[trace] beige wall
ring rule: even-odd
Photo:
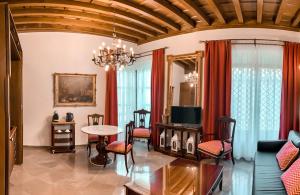
[[[60,117],[65,116],[66,111],[74,113],[76,124],[76,145],[87,144],[87,136],[80,131],[81,127],[87,125],[87,115],[91,113],[104,113],[105,105],[105,94],[106,78],[104,69],[95,66],[91,60],[93,49],[97,49],[99,45],[104,41],[108,43],[112,42],[110,38],[89,35],[70,33],[24,33],[19,34],[24,54],[24,68],[23,73],[24,79],[23,83],[24,135],[24,145],[39,146],[48,146],[50,143],[50,124],[52,115],[55,109],[59,112]],[[76,73],[97,74],[97,107],[65,107],[53,108],[53,73]],[[136,46],[128,43],[126,45]]]

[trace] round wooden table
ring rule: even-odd
[[[106,145],[104,141],[105,136],[109,136],[116,135],[120,133],[122,133],[122,129],[116,126],[106,125],[95,125],[91,126],[87,126],[80,129],[84,133],[91,135],[98,135],[99,137],[99,141],[97,145],[96,146],[98,153],[96,156],[90,158],[91,165],[92,164],[98,166],[103,166],[105,163],[106,154],[105,153],[105,149]],[[110,164],[112,161],[109,157],[107,160],[107,164]]]

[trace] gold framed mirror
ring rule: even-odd
[[[204,51],[196,51],[195,53],[191,53],[178,55],[168,55],[167,58],[168,63],[167,70],[167,105],[165,111],[165,116],[169,116],[171,110],[171,106],[201,106],[202,102],[202,92],[203,78],[202,74],[203,70],[203,63]]]

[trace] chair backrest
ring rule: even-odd
[[[100,114],[95,114],[97,113],[88,115],[88,126],[95,125],[103,125],[104,123],[104,115]]]
[[[135,122],[131,121],[127,124],[126,125],[125,143],[125,151],[127,154],[127,147],[129,144],[133,145],[133,133],[134,123]]]
[[[138,110],[134,111],[134,127],[145,128],[150,128],[151,114],[151,112],[144,109],[140,109],[142,110]],[[149,116],[149,122],[147,127],[146,125],[146,117]]]
[[[226,116],[221,116],[223,117],[219,117],[217,121],[218,121],[218,132],[216,132],[216,135],[220,137],[218,138],[223,141],[230,142],[232,146],[233,145],[234,137],[235,130],[236,120]]]

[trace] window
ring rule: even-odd
[[[237,120],[234,144],[234,156],[237,158],[244,158],[249,160],[253,158],[255,153],[258,140],[278,139],[280,119],[280,106],[282,73],[283,53],[282,47],[278,46],[252,45],[233,45],[232,50],[232,81],[231,116]]]
[[[131,120],[133,120],[133,113],[135,110],[144,109],[150,111],[151,107],[151,60],[147,60],[142,64],[137,62],[132,66],[128,67],[121,71],[118,71],[117,77],[118,93],[118,118],[119,126],[124,127]],[[146,119],[147,122],[150,119]]]

